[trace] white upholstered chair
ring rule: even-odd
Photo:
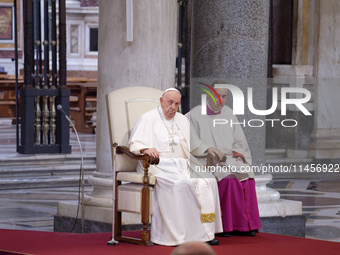
[[[114,179],[114,214],[113,239],[116,241],[122,241],[144,245],[148,246],[153,245],[150,239],[148,228],[149,219],[152,214],[153,203],[152,190],[155,183],[155,177],[148,174],[148,167],[152,164],[157,164],[159,160],[148,156],[138,155],[131,153],[127,147],[131,132],[140,115],[159,106],[159,100],[162,95],[162,91],[148,87],[127,87],[119,89],[107,94],[107,106],[109,127],[112,151],[113,171]],[[141,239],[138,239],[122,236],[122,212],[126,212],[140,214],[143,227]],[[136,172],[136,167],[139,160],[143,160],[144,174],[140,174]]]

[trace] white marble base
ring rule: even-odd
[[[260,217],[271,217],[280,216],[282,217],[296,215],[302,215],[302,202],[298,201],[282,200],[278,191],[271,189],[266,187],[266,184],[272,180],[272,174],[265,174],[263,175],[257,175],[255,178],[258,205]]]
[[[108,223],[112,223],[112,209],[107,208],[103,207],[85,206],[84,209],[84,219],[87,220],[102,222]],[[69,201],[67,202],[59,202],[58,204],[57,211],[57,215],[66,217],[75,218],[77,213],[77,201]],[[78,218],[81,219],[82,213],[82,208],[80,205],[79,209]]]
[[[113,218],[113,212],[112,208],[89,206],[85,205],[84,219],[86,220],[100,222],[108,223],[112,224]],[[75,218],[77,211],[77,201],[71,201],[67,202],[58,202],[57,215],[71,218]],[[141,216],[137,214],[127,213],[123,213],[122,220],[122,224],[124,225],[137,224],[141,224]],[[82,212],[80,207],[79,209],[78,218],[81,219]]]
[[[113,205],[113,186],[112,175],[110,174],[101,173],[96,171],[93,175],[88,178],[88,182],[93,186],[93,191],[84,195],[84,202],[86,206],[101,207],[112,209]]]
[[[295,215],[302,215],[302,202],[298,201],[285,200],[281,199],[277,201],[269,203],[260,203],[258,204],[260,217],[272,217],[279,216],[283,217]]]
[[[274,201],[278,201],[280,197],[280,195],[278,191],[271,189],[266,187],[266,184],[270,182],[272,179],[272,175],[270,174],[264,174],[262,175],[257,175],[255,176],[255,180],[257,199],[258,203],[269,203]]]

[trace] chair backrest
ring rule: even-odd
[[[138,118],[144,113],[157,107],[160,103],[160,98],[162,95],[162,91],[154,88],[137,86],[127,87],[116,90],[107,94],[107,106],[109,127],[111,144],[116,143],[121,146],[127,146],[130,138],[131,132]],[[124,155],[116,155],[115,170],[118,171],[132,171],[136,169],[137,161],[131,159]]]

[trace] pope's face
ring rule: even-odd
[[[175,115],[181,102],[181,94],[176,91],[167,91],[160,99],[161,108],[162,108],[164,114],[167,119],[172,119]]]
[[[218,111],[222,109],[223,105],[224,106],[227,99],[228,89],[226,88],[215,88],[215,89],[217,93],[221,99],[222,103],[222,106],[219,100],[214,93],[214,97],[217,104],[215,106],[215,104],[211,97],[209,97],[209,105],[214,111]]]

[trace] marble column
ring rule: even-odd
[[[178,5],[177,1],[171,0],[156,1],[152,0],[143,0],[133,1],[133,41],[127,41],[126,0],[100,0],[99,5],[99,37],[97,105],[97,126],[96,130],[97,138],[96,152],[97,160],[97,171],[87,180],[94,187],[93,192],[85,195],[85,219],[107,223],[112,223],[112,162],[105,96],[111,91],[128,86],[144,86],[157,88],[162,90],[175,86],[175,67],[177,51],[177,41]],[[58,214],[70,217],[74,216],[75,207],[60,203]],[[123,223],[140,223],[140,216],[137,216],[137,222],[123,215]]]
[[[315,98],[315,102],[314,106],[315,114],[314,130],[311,136],[312,140],[309,146],[308,156],[314,158],[316,162],[340,162],[340,117],[338,113],[340,106],[340,102],[338,96],[340,92],[340,45],[339,41],[340,35],[340,20],[334,17],[338,17],[340,12],[340,2],[335,0],[328,1],[317,1],[316,10],[315,45],[314,70],[314,74],[316,81]]]
[[[265,0],[239,1],[211,0],[213,1],[193,1],[193,7],[191,69],[192,80],[191,85],[191,102],[192,108],[197,102],[196,98],[201,99],[194,94],[199,90],[194,89],[196,81],[205,81],[218,79],[237,86],[241,89],[245,98],[245,103],[247,100],[247,88],[253,88],[253,100],[255,109],[265,109],[266,105],[266,89],[268,45],[268,30],[269,8],[269,1]],[[244,130],[253,154],[254,164],[259,164],[264,162],[265,150],[265,126],[257,128],[251,128],[245,127]],[[245,115],[238,115],[240,121],[252,119],[258,119],[265,120],[265,116],[255,116],[245,107]]]
[[[215,80],[222,80],[227,83],[235,85],[242,90],[245,101],[245,114],[237,116],[240,123],[248,123],[249,120],[254,119],[265,122],[265,116],[259,116],[252,113],[248,110],[247,103],[248,88],[252,88],[254,107],[260,110],[266,109],[267,71],[268,49],[269,0],[244,0],[236,1],[213,0],[209,1],[193,1],[192,41],[191,62],[191,88],[190,92],[191,108],[200,103],[199,90],[195,89],[198,81],[210,84]],[[273,177],[269,174],[264,175],[258,174],[255,179],[260,215],[262,217],[281,216],[301,214],[302,210],[301,202],[287,201],[280,200],[280,193],[265,186]],[[242,124],[243,129],[250,147],[254,166],[265,165],[265,124],[261,127],[252,127],[246,124]],[[230,92],[227,101],[228,106],[232,107],[232,97]],[[291,211],[292,204],[296,206]]]
[[[161,1],[145,0],[133,1],[133,42],[126,41],[125,0],[108,1],[100,1],[99,36],[98,77],[97,136],[97,163],[98,171],[107,173],[111,173],[112,169],[110,158],[109,132],[108,128],[105,95],[110,92],[117,89],[128,86],[144,86],[157,88],[162,90],[170,87],[174,87],[175,81],[175,71],[177,31],[177,2],[171,0]]]

